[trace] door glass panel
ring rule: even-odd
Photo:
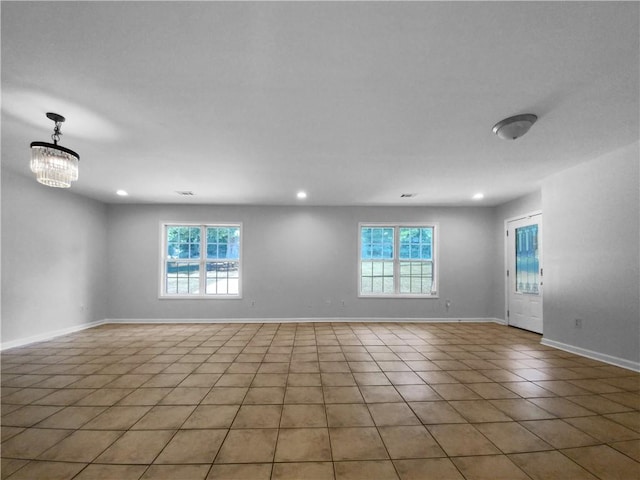
[[[539,262],[538,239],[538,225],[536,224],[515,229],[516,265],[516,292],[527,294],[539,294]]]

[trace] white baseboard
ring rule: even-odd
[[[640,373],[640,362],[636,362],[621,358],[586,349],[544,338],[543,337],[541,344],[579,355],[623,368],[635,371]]]
[[[421,318],[373,317],[298,317],[296,318],[217,318],[195,319],[176,318],[174,319],[141,319],[137,318],[117,319],[106,319],[104,323],[109,324],[164,324],[175,323],[179,324],[216,323],[366,323],[481,323],[491,323],[506,324],[503,320],[492,318]]]
[[[43,333],[33,336],[6,342],[0,343],[0,351],[23,346],[52,339],[61,336],[106,324],[190,324],[235,323],[494,323],[506,325],[505,321],[500,319],[487,317],[461,318],[407,318],[339,317],[300,317],[298,318],[223,318],[189,319],[180,318],[168,319],[143,319],[139,318],[115,319],[105,319],[94,322]]]
[[[0,343],[0,351],[23,346],[52,339],[61,336],[80,331],[108,323],[106,320],[99,320],[91,323],[78,325],[57,330],[42,333],[34,336],[28,337],[6,342]]]

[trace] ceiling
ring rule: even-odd
[[[639,2],[104,2],[1,2],[2,160],[4,167],[28,176],[29,142],[48,141],[54,124],[44,116],[49,110],[65,116],[60,144],[81,154],[80,179],[70,190],[109,203],[179,203],[297,205],[296,191],[307,191],[307,205],[496,205],[538,189],[544,177],[634,142],[639,139]],[[527,135],[515,141],[499,140],[490,129],[504,117],[530,112],[540,117]],[[480,203],[470,200],[479,191],[486,196]],[[114,195],[119,188],[129,192],[128,198]],[[176,191],[193,191],[193,197],[179,196]]]

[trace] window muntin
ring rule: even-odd
[[[360,296],[436,296],[435,241],[435,225],[373,225],[360,224],[359,292]]]
[[[241,228],[240,224],[218,225],[195,225],[163,224],[163,248],[161,297],[197,297],[212,298],[240,296],[241,238]]]

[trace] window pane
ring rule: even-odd
[[[167,257],[171,259],[196,259],[200,258],[200,227],[175,226],[171,226],[166,228]]]
[[[239,247],[240,231],[238,227],[211,227],[207,229],[207,259],[239,259]]]
[[[430,277],[423,277],[422,280],[422,292],[427,293],[431,293],[433,289],[433,280],[432,276]]]
[[[189,231],[188,227],[175,227],[175,228],[178,233],[178,239],[177,237],[178,242],[183,243],[188,243],[189,239]]]
[[[174,242],[170,243],[168,243],[167,248],[167,254],[168,258],[179,258],[180,251],[179,244]]]
[[[362,276],[371,276],[373,272],[373,263],[371,262],[361,262],[361,272]]]
[[[218,294],[222,295],[239,293],[239,284],[238,280],[239,262],[228,262],[207,262],[206,285],[206,294]]]
[[[364,293],[372,293],[372,278],[363,276],[361,279],[361,292]]]
[[[400,259],[413,259],[432,260],[432,246],[433,228],[417,228],[401,227],[399,236],[400,238]]]
[[[372,229],[370,228],[362,228],[361,233],[361,241],[363,245],[366,244],[370,244],[372,241]]]
[[[192,243],[200,243],[200,227],[193,227],[189,229],[189,241]]]
[[[372,274],[374,276],[382,276],[383,274],[383,263],[379,262],[374,262],[372,266],[373,271]]]
[[[394,292],[393,262],[367,261],[361,262],[361,293],[366,294],[386,294]]]
[[[432,292],[433,278],[433,266],[432,262],[416,261],[410,262],[401,262],[400,267],[400,293],[421,294],[429,294]]]
[[[189,256],[188,258],[192,259],[196,259],[200,258],[200,245],[196,243],[197,244],[190,244],[189,252]]]
[[[239,259],[240,234],[240,230],[238,227],[229,228],[229,237],[227,250],[226,254],[228,259]]]
[[[195,294],[199,293],[199,264],[187,262],[167,262],[165,274],[166,278],[166,294]]]
[[[516,291],[521,293],[530,294],[539,294],[539,276],[538,227],[537,224],[515,229],[516,254]]]
[[[215,259],[219,258],[218,253],[220,228],[207,227],[207,259]]]
[[[383,288],[384,293],[390,294],[394,293],[394,281],[393,277],[384,277]]]
[[[394,255],[394,241],[393,228],[379,227],[363,227],[361,230],[361,259],[392,259]]]
[[[174,262],[168,262],[166,265],[165,277],[166,281],[165,289],[167,294],[173,294],[177,293],[177,264]]]

